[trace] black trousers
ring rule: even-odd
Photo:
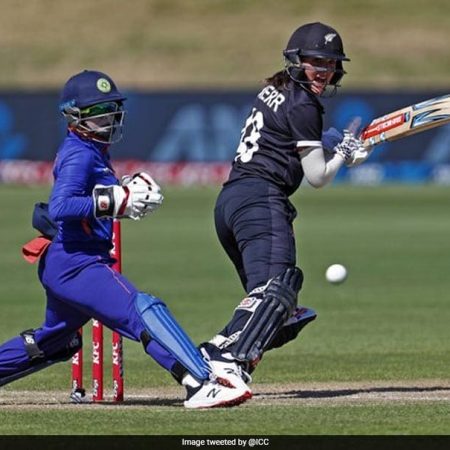
[[[287,197],[276,185],[265,180],[257,178],[249,178],[235,181],[225,186],[220,193],[217,200],[215,210],[215,225],[220,242],[236,268],[243,286],[247,293],[259,286],[266,284],[268,280],[287,269],[296,265],[296,254],[295,241],[292,223],[296,216],[296,210]]]

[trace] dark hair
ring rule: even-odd
[[[267,85],[271,85],[273,86],[277,89],[283,89],[287,88],[288,83],[292,80],[291,79],[287,71],[286,70],[282,70],[278,72],[269,77],[264,80],[266,87]]]

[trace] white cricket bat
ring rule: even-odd
[[[360,137],[363,141],[365,147],[370,147],[387,141],[391,141],[408,136],[436,127],[441,126],[450,122],[450,93],[412,105],[375,119],[361,131]]]

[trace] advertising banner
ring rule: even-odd
[[[189,178],[195,182],[195,172],[199,173],[199,182],[216,182],[216,177],[205,177],[201,167],[212,164],[213,171],[219,178],[228,172],[227,168],[234,158],[242,127],[249,112],[257,90],[251,91],[134,92],[127,92],[125,132],[123,140],[112,148],[113,159],[124,164],[135,163],[152,165],[172,180],[173,174],[190,173]],[[51,163],[65,134],[65,123],[58,110],[58,94],[54,92],[2,92],[0,96],[0,182],[13,181],[18,167],[28,167],[27,172],[33,172],[36,178],[51,176]],[[336,182],[375,184],[386,182],[427,182],[450,183],[450,125],[441,127],[390,143],[379,145],[366,163],[356,169],[340,171]],[[323,100],[326,112],[324,119],[325,128],[332,126],[342,130],[354,116],[361,116],[363,125],[374,118],[403,107],[445,93],[441,92],[389,93],[349,92],[343,91],[333,98]]]

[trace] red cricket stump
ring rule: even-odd
[[[113,400],[116,402],[120,402],[124,400],[124,389],[123,366],[123,356],[122,337],[118,332],[113,332],[112,339],[112,359],[113,393]]]
[[[113,331],[112,338],[112,366],[113,388],[113,400],[116,402],[121,402],[124,398],[124,381],[123,358],[123,349],[122,336],[118,333]],[[114,219],[113,224],[113,248],[111,252],[112,257],[116,258],[116,262],[112,268],[121,274],[122,269],[121,246],[121,225],[119,219]]]
[[[92,322],[92,386],[93,390],[92,399],[95,402],[103,400],[103,360],[104,362],[103,353],[104,344],[103,339],[103,325],[99,321],[94,319]]]
[[[93,320],[92,325],[92,379],[93,393],[92,398],[95,403],[104,399],[104,369],[103,365],[104,359],[104,340],[103,325],[97,320]],[[113,401],[118,402],[123,401],[124,397],[123,348],[122,337],[118,332],[112,332],[112,368],[113,390]],[[72,358],[72,393],[83,391],[83,349],[80,349]],[[114,219],[113,224],[113,234],[112,238],[113,248],[111,251],[111,256],[116,259],[113,269],[121,273],[121,229],[119,220]]]
[[[72,358],[72,392],[77,392],[83,390],[83,351],[81,348]],[[79,331],[80,334],[82,334],[82,327]]]

